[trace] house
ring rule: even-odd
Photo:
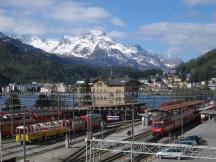
[[[40,88],[40,92],[43,93],[52,93],[54,90],[54,85],[52,84],[45,83],[47,84],[42,84],[44,85]]]
[[[84,105],[88,105],[92,104],[91,101],[88,100],[91,100],[91,87],[93,83],[93,81],[94,81],[98,78],[89,78],[85,79],[76,81],[75,88],[76,86],[76,91],[75,96],[77,100],[77,104],[80,106]]]
[[[140,82],[136,80],[128,78],[129,77],[119,77],[117,78],[101,79],[96,79],[93,83],[91,87],[91,91],[93,95],[93,98],[95,98],[95,105],[99,106],[106,105],[114,105],[121,104],[132,103],[133,93],[131,92],[137,92],[139,88]]]
[[[66,91],[66,86],[62,83],[57,84],[55,86],[56,90],[54,91],[61,93],[65,93]]]

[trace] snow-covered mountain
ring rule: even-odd
[[[160,55],[159,56],[160,60],[164,65],[170,69],[173,69],[174,68],[182,63],[184,62],[179,58],[177,57],[173,57],[168,55],[162,55],[164,56]]]
[[[173,68],[177,64],[169,63],[166,59],[166,62],[162,62],[165,60],[157,55],[151,53],[144,49],[139,45],[123,44],[117,42],[110,38],[105,32],[101,31],[92,31],[75,37],[69,36],[65,36],[59,41],[49,39],[47,40],[43,40],[35,36],[31,37],[29,41],[23,40],[24,42],[38,48],[42,49],[47,52],[55,54],[62,57],[72,58],[76,58],[84,60],[93,63],[98,66],[114,65],[127,65],[135,67],[140,69],[155,68],[167,69],[171,67]]]

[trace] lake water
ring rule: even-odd
[[[141,95],[137,97],[137,102],[140,103],[147,103],[147,107],[151,109],[153,108],[157,108],[159,107],[161,102],[171,101],[169,100],[173,99],[169,96],[153,96],[145,95]],[[21,96],[20,99],[21,104],[26,107],[33,107],[38,97],[38,95],[34,95],[30,96]],[[71,106],[73,103],[73,96],[71,95],[65,95],[60,97],[64,102],[65,100],[66,105]],[[7,97],[3,96],[0,96],[0,109],[5,106],[5,104]]]
[[[160,104],[160,103],[165,102],[172,100],[172,97],[170,96],[154,96],[144,95],[140,95],[139,97],[138,95],[137,101],[140,103],[146,103],[148,108],[151,109],[155,108],[159,108]]]

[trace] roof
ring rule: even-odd
[[[179,103],[165,106],[161,106],[160,109],[167,110],[174,110],[184,108],[190,106],[191,106],[195,105],[200,104],[205,102],[201,100],[196,100],[192,101],[186,101],[182,103]]]
[[[129,81],[130,83],[131,79],[127,77],[123,78],[119,78],[109,79],[107,81],[109,86],[110,84],[110,86],[117,85],[126,85]]]
[[[158,109],[159,108],[156,108],[148,110],[148,112],[168,112],[166,110]]]
[[[88,79],[83,79],[82,80],[78,80],[77,79],[76,84],[85,84],[87,80]],[[99,79],[97,78],[87,78],[89,79],[89,83],[92,83],[96,81],[97,80]]]
[[[17,126],[16,129],[24,129],[24,126]],[[27,126],[26,129],[28,128]]]
[[[100,79],[100,78],[94,81],[94,83],[100,80],[107,84],[107,85],[112,86],[123,86],[129,83],[130,82],[137,82],[138,84],[140,83],[136,80],[132,79],[128,77],[118,77],[116,78],[111,78],[104,80],[106,79]]]
[[[216,109],[212,109],[214,110],[206,110],[199,112],[202,114],[212,115],[216,115]]]

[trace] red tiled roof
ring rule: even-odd
[[[165,110],[169,110],[182,109],[180,108],[185,107],[197,105],[205,102],[202,100],[196,100],[194,101],[186,101],[182,103],[175,104],[166,106],[162,106],[159,108]]]

